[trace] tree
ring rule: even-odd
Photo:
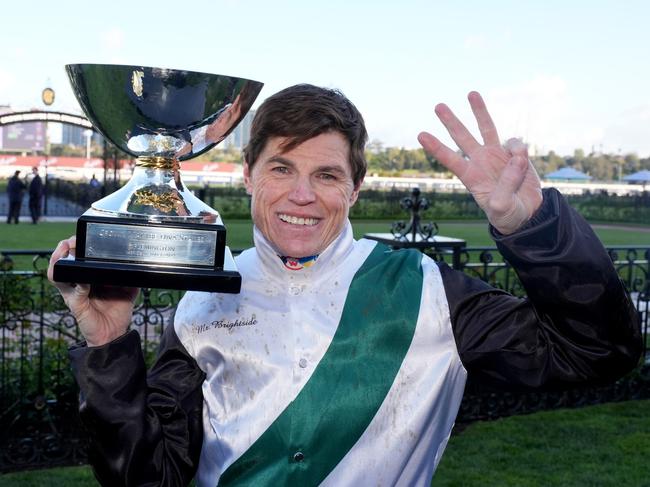
[[[372,154],[378,154],[383,151],[384,151],[384,147],[382,142],[381,141],[377,139],[373,139],[373,140],[366,144],[366,151],[371,153]]]
[[[633,153],[624,155],[624,173],[629,174],[639,171],[641,167],[641,162],[638,156]]]

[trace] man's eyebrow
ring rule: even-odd
[[[345,175],[346,173],[344,169],[337,165],[323,165],[325,166],[320,166],[316,169],[319,171],[324,172],[336,173],[340,174]]]
[[[286,166],[295,167],[296,164],[292,161],[280,155],[274,155],[267,160],[266,163],[280,163],[286,165]]]

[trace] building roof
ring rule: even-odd
[[[544,176],[545,179],[560,180],[588,180],[593,179],[588,175],[575,169],[569,167],[565,167]]]
[[[650,183],[650,170],[642,170],[627,176],[623,177],[623,180],[630,182]]]
[[[103,159],[99,158],[93,158],[87,159],[83,157],[57,157],[51,156],[47,158],[47,166],[50,168],[68,168],[75,169],[82,168],[103,169],[104,163]],[[181,171],[215,172],[228,173],[238,172],[239,167],[233,163],[216,162],[186,161],[181,163]],[[0,155],[0,167],[4,166],[43,167],[46,165],[46,158],[43,156]],[[118,159],[120,168],[128,168],[131,163],[130,159]],[[109,159],[109,167],[112,167],[112,159]]]

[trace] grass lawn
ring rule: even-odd
[[[432,483],[433,487],[450,486],[479,487],[492,486],[544,487],[549,486],[635,486],[650,485],[650,400],[607,404],[571,410],[559,410],[472,424],[461,433],[452,437]],[[0,476],[0,487],[30,487],[56,485],[62,487],[98,486],[88,467],[72,467],[10,474]]]
[[[12,249],[39,250],[49,250],[54,248],[59,241],[74,234],[76,229],[76,223],[40,223],[36,225],[21,222],[17,225],[13,224],[7,224],[3,222],[0,225],[0,250]]]
[[[9,225],[2,223],[0,227],[0,249],[36,249],[40,250],[53,249],[59,241],[75,233],[75,223],[42,223],[35,225],[24,223],[16,225]],[[605,245],[650,245],[650,226],[644,227],[635,227],[625,226],[615,227],[611,225],[595,225],[595,231]],[[487,222],[468,221],[466,222],[439,222],[439,234],[451,237],[461,238],[467,241],[467,246],[492,246],[493,242],[487,232]],[[228,245],[234,249],[243,249],[252,246],[252,225],[250,220],[232,220],[226,222]],[[392,221],[377,221],[357,220],[352,222],[356,239],[362,237],[365,233],[380,232],[389,232]]]
[[[59,241],[75,233],[76,223],[63,223],[47,222],[36,225],[25,223],[14,225],[0,224],[0,250],[52,250]],[[464,239],[469,247],[493,247],[494,243],[488,233],[488,224],[484,221],[439,222],[439,235]],[[627,245],[650,245],[650,227],[622,225],[616,226],[608,225],[594,225],[595,231],[603,243],[610,246]],[[231,220],[226,222],[228,246],[234,250],[242,250],[252,246],[252,224],[250,220]],[[367,233],[389,232],[392,221],[356,220],[352,222],[355,238],[360,238]],[[13,256],[14,269],[33,270],[32,258],[28,256]],[[35,266],[40,269],[47,268],[47,260],[39,259]],[[494,256],[496,262],[501,261],[500,254]],[[478,259],[478,252],[471,257],[472,260]]]
[[[552,411],[508,418],[491,422],[476,423],[467,428],[463,433],[452,438],[434,479],[433,486],[644,486],[650,485],[650,400],[592,406],[580,409]]]
[[[100,485],[95,479],[90,467],[84,466],[80,467],[67,467],[42,470],[20,472],[8,474],[0,475],[0,487],[48,487],[52,486],[63,487],[96,487]]]

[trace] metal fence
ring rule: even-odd
[[[76,322],[65,306],[57,291],[45,277],[50,251],[39,251],[0,251],[0,472],[40,467],[84,463],[86,459],[86,440],[78,418],[77,388],[70,373],[67,352],[69,346],[81,340]],[[544,394],[520,395],[488,393],[469,387],[458,418],[460,422],[537,410],[550,407],[578,405],[643,396],[650,388],[650,371],[641,366],[637,373],[610,388],[574,390],[554,395]],[[650,323],[650,247],[620,246],[607,249],[622,279],[631,291],[642,319],[645,341]],[[152,361],[161,332],[170,322],[182,292],[144,289],[138,299],[132,325],[140,332],[148,361]],[[513,270],[493,247],[469,247],[463,251],[460,267],[464,272],[517,295],[523,295],[523,289]],[[434,258],[451,261],[451,254],[439,253]]]
[[[552,392],[495,392],[484,388],[481,383],[468,382],[457,420],[459,424],[485,419],[492,419],[516,414],[529,413],[546,409],[578,407],[592,404],[650,397],[650,356],[648,332],[650,328],[650,246],[611,246],[606,249],[622,281],[629,291],[640,318],[644,346],[642,361],[637,370],[613,384],[600,387],[578,387],[568,390]],[[467,274],[487,282],[493,286],[507,291],[518,296],[525,296],[525,291],[514,270],[494,247],[468,247],[462,252],[460,267]],[[434,258],[450,261],[449,254],[436,254]]]

